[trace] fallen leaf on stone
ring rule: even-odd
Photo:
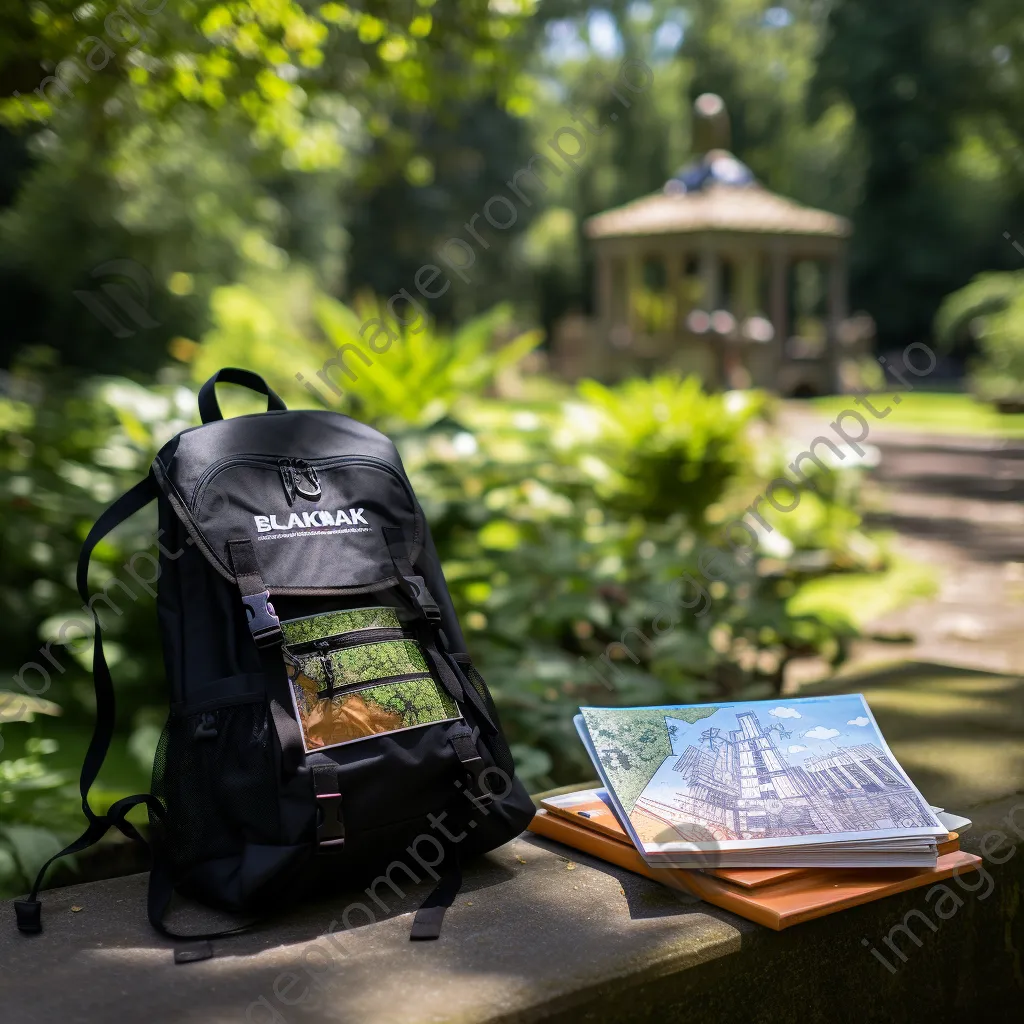
[[[516,860],[521,864],[527,864],[527,862],[525,858],[520,855],[516,855]]]
[[[71,911],[76,913],[81,911],[83,908],[80,906],[71,906]]]
[[[570,871],[575,870],[577,865],[573,862],[569,861],[571,862],[567,862],[566,869]]]

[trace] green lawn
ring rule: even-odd
[[[880,573],[836,573],[805,582],[788,602],[788,611],[793,615],[816,614],[828,620],[850,624],[859,630],[868,624],[916,600],[934,596],[938,589],[940,572],[935,568],[894,553],[888,567]]]
[[[883,419],[874,419],[869,416],[872,430],[893,430],[922,431],[947,434],[987,435],[1009,437],[1024,437],[1024,414],[1000,414],[993,406],[978,402],[969,394],[933,392],[903,393],[900,404],[892,405],[892,392],[867,397],[873,407],[881,411],[890,406],[892,411]],[[846,408],[857,408],[853,395],[840,395],[793,402],[832,418]]]

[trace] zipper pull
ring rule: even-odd
[[[321,663],[323,667],[325,680],[325,687],[317,695],[318,699],[323,699],[330,700],[334,697],[336,689],[336,678],[332,661],[329,654],[321,657]]]
[[[317,472],[313,466],[303,460],[292,460],[292,465],[297,472],[293,481],[295,492],[310,501],[318,501],[322,495],[322,491]],[[308,490],[303,488],[302,483],[303,475],[311,486]]]
[[[289,505],[294,503],[296,492],[295,473],[291,461],[287,459],[280,459],[278,463],[280,473]]]

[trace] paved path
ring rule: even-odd
[[[851,668],[895,658],[943,662],[1002,672],[1024,672],[1024,443],[995,438],[946,436],[889,430],[872,432],[868,441],[881,451],[881,464],[873,471],[862,496],[870,510],[867,525],[896,533],[899,550],[912,559],[937,567],[941,574],[940,591],[934,598],[914,603],[868,625],[867,634],[914,637],[913,643],[895,644],[861,639],[854,646]],[[827,422],[787,405],[781,423],[786,433],[803,443],[827,431]]]

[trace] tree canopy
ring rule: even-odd
[[[8,316],[3,362],[27,346],[45,344],[71,365],[153,372],[176,338],[202,335],[214,287],[300,264],[336,297],[395,291],[477,212],[562,126],[600,125],[576,171],[547,181],[494,250],[431,309],[441,320],[460,320],[505,299],[546,327],[568,311],[590,308],[592,269],[581,225],[587,216],[660,187],[690,152],[690,104],[704,90],[721,93],[729,106],[734,151],[768,187],[853,219],[853,305],[875,317],[883,346],[925,337],[942,298],[984,270],[1016,269],[1020,257],[1003,237],[1024,221],[1024,12],[1014,0],[905,0],[786,0],[611,0],[599,7],[571,0],[368,0],[355,4],[298,0],[88,0],[3,0],[0,10],[0,291]],[[149,289],[148,316],[112,333],[88,294],[144,286]],[[626,112],[614,95],[622,60],[643,61],[654,83]]]

